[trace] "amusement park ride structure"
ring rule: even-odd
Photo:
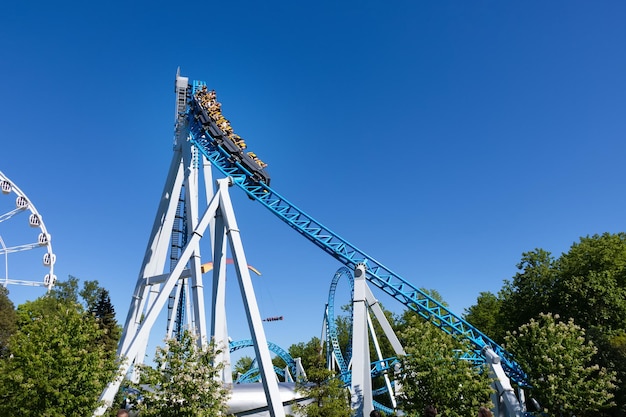
[[[49,290],[56,283],[56,277],[54,274],[54,266],[56,257],[52,250],[51,237],[47,230],[42,217],[33,204],[23,191],[5,175],[0,171],[0,191],[5,196],[15,196],[15,208],[5,213],[0,213],[0,223],[21,218],[24,213],[29,213],[27,224],[32,229],[37,229],[39,232],[31,241],[10,246],[6,246],[9,242],[5,236],[0,235],[0,256],[4,264],[4,279],[0,280],[0,285],[6,286],[9,284],[31,286],[45,287]],[[42,264],[46,270],[46,272],[41,280],[34,281],[18,278],[14,278],[9,275],[9,255],[21,252],[32,252],[37,253],[43,251]],[[20,232],[19,235],[27,235]]]
[[[176,118],[174,153],[119,345],[118,354],[123,360],[119,374],[134,379],[133,364],[140,363],[145,355],[149,335],[158,317],[167,304],[167,336],[172,337],[180,331],[184,321],[198,336],[199,344],[212,339],[220,346],[233,346],[228,337],[225,300],[227,251],[232,256],[255,352],[261,382],[264,398],[264,408],[250,400],[245,415],[285,417],[285,403],[293,399],[293,390],[287,391],[277,382],[253,287],[229,192],[230,187],[240,188],[249,198],[259,203],[300,234],[344,265],[336,274],[334,282],[342,275],[350,275],[353,297],[352,358],[348,361],[342,357],[333,328],[333,302],[329,296],[325,326],[329,342],[329,361],[336,364],[352,395],[352,406],[358,416],[367,416],[372,409],[381,407],[372,398],[371,375],[375,372],[387,375],[393,363],[383,358],[376,342],[377,361],[370,361],[369,336],[373,331],[369,311],[374,314],[398,356],[405,353],[369,287],[374,286],[436,325],[443,331],[469,341],[474,351],[466,353],[468,359],[488,366],[496,381],[496,414],[500,417],[520,417],[525,410],[522,390],[514,391],[509,380],[521,387],[528,386],[526,374],[507,352],[484,334],[425,293],[309,216],[271,188],[266,165],[252,152],[244,152],[246,145],[222,116],[214,92],[208,90],[203,82],[176,75]],[[200,240],[207,235],[212,251],[210,322],[207,330],[200,248]],[[233,386],[233,398],[238,396],[231,376],[229,349],[224,349],[216,359],[226,365],[221,375],[224,383]],[[94,415],[102,415],[123,382],[122,376],[106,388],[101,397],[105,404]],[[216,181],[217,187],[213,188],[212,167],[225,177]],[[395,408],[392,384],[387,376],[385,382]],[[201,199],[206,200],[206,207],[200,208]]]

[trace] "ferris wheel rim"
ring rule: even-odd
[[[19,247],[7,247],[1,236],[0,237],[2,241],[0,253],[5,254],[5,276],[0,284],[6,287],[9,284],[46,287],[50,290],[54,286],[56,279],[54,273],[55,255],[52,248],[51,237],[48,231],[41,215],[29,197],[8,177],[0,170],[0,182],[4,186],[5,182],[9,184],[9,190],[7,191],[3,188],[0,192],[0,194],[8,195],[13,193],[17,196],[16,203],[21,196],[26,204],[22,207],[18,207],[18,212],[23,212],[27,210],[30,212],[29,221],[31,227],[37,227],[40,231],[38,241],[33,243],[17,246]],[[45,248],[43,266],[49,270],[41,281],[9,279],[8,270],[8,254],[14,252],[33,249],[37,247]],[[2,220],[8,220],[12,215]],[[36,220],[37,225],[31,224]]]

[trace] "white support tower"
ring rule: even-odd
[[[374,296],[365,279],[366,268],[365,264],[357,264],[354,273],[354,279],[352,345],[352,358],[350,363],[352,372],[351,382],[352,406],[358,416],[367,417],[374,408],[370,370],[371,366],[371,355],[369,341],[371,337],[378,361],[383,361],[383,357],[370,314],[371,311],[380,325],[386,338],[390,343],[396,355],[401,356],[406,354],[398,338],[393,330],[378,301]],[[388,374],[384,374],[384,378],[393,408],[397,407],[396,398],[399,384],[396,380],[396,387],[395,392]]]
[[[100,398],[106,404],[93,414],[100,417],[111,404],[123,380],[132,370],[134,364],[142,363],[153,327],[170,299],[166,336],[172,336],[172,324],[177,316],[180,297],[186,296],[185,312],[190,328],[198,337],[199,343],[206,343],[211,337],[223,352],[216,360],[224,364],[222,379],[225,384],[232,384],[226,321],[225,290],[227,249],[231,252],[259,367],[270,417],[284,417],[285,413],[251,280],[244,251],[228,189],[231,183],[229,178],[217,180],[217,190],[213,191],[210,163],[198,152],[188,139],[188,129],[185,117],[187,98],[189,91],[188,79],[177,74],[176,83],[176,123],[174,153],[161,199],[135,289],[118,349],[118,357],[123,358],[118,379],[109,384]],[[201,264],[200,242],[208,230],[212,252],[213,273],[210,333],[207,332],[204,292]],[[184,216],[186,234],[176,255],[172,256],[173,235],[181,232],[174,224]],[[200,183],[203,179],[206,205],[200,216]],[[166,271],[168,257],[170,256],[169,267]],[[181,201],[185,210],[180,210]]]
[[[378,301],[374,296],[370,288],[366,284],[366,299],[369,310],[373,312],[382,329],[384,334],[394,350],[396,356],[402,356],[406,355],[405,351],[385,315]],[[384,373],[384,378],[387,389],[389,393],[392,407],[395,411],[397,407],[396,395],[399,391],[400,382],[395,380],[395,391],[388,373]],[[384,359],[381,351],[380,346],[371,317],[368,312],[367,320],[370,331],[379,362]]]
[[[373,404],[372,385],[370,367],[371,360],[370,359],[366,297],[365,265],[359,263],[354,270],[353,320],[352,354],[351,403],[352,409],[356,410],[357,416],[368,416],[373,409]]]

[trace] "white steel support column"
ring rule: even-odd
[[[206,323],[204,303],[203,282],[201,271],[200,241],[198,240],[194,248],[188,265],[191,273],[191,284],[193,296],[193,320],[195,327],[193,330],[198,337],[198,343],[200,346],[208,341],[206,330]],[[186,219],[190,234],[195,229],[198,223],[198,215],[199,173],[198,166],[199,162],[196,148],[191,146],[185,146],[183,156],[184,165],[187,172],[185,185]],[[191,320],[191,314],[187,317]],[[189,240],[191,236],[186,237]]]
[[[376,352],[378,361],[383,361],[384,358],[382,354],[373,323],[368,312],[367,317],[368,327],[370,331]],[[397,404],[396,399],[394,394],[389,376],[387,372],[385,372],[384,377],[385,383],[389,394],[393,409],[397,409]]]
[[[216,362],[224,364],[221,374],[221,379],[228,384],[232,384],[232,377],[226,315],[226,271],[227,249],[226,230],[223,215],[220,212],[216,213],[213,246],[213,275],[211,321],[210,333],[216,345],[221,352],[216,355]]]
[[[209,202],[214,194],[213,184],[212,167],[210,161],[203,155],[201,156],[202,162],[202,167],[205,186],[205,200]],[[210,235],[210,239],[211,243],[214,242],[214,235],[215,225],[213,220],[209,225]]]
[[[523,413],[522,405],[516,396],[509,379],[502,367],[500,358],[488,344],[481,350],[489,370],[489,375],[493,380],[493,384],[495,392],[492,396],[494,404],[496,408],[496,416],[518,417],[522,417]]]
[[[176,309],[179,304],[181,295],[183,293],[182,289],[182,285],[177,285],[173,293],[172,311],[169,312],[169,318],[167,326],[166,338],[172,338],[176,322],[175,318],[176,316]]]
[[[366,284],[366,294],[367,304],[369,308],[374,314],[384,333],[387,339],[390,343],[395,352],[396,356],[404,356],[406,353],[383,311],[378,301],[374,296],[370,288]],[[388,374],[385,374],[385,381],[389,391],[393,408],[395,409],[397,405],[396,400],[396,396],[400,393],[401,385],[399,380],[396,380],[394,372],[395,391],[390,388],[392,388],[389,379]],[[379,359],[381,359],[381,354],[378,347],[377,338],[373,329],[371,326],[372,335],[376,344]]]
[[[370,369],[371,363],[370,359],[367,317],[366,293],[365,264],[358,264],[355,269],[354,274],[353,317],[352,367],[351,396],[352,394],[351,406],[356,412],[356,417],[368,416],[373,409],[373,402],[372,387]]]
[[[241,293],[252,338],[262,380],[263,387],[268,404],[268,408],[271,417],[286,417],[268,346],[262,323],[261,317],[254,292],[240,235],[231,201],[226,188],[230,180],[223,179],[218,181],[221,211],[226,232],[229,238],[230,248],[235,265]]]
[[[386,337],[389,341],[397,356],[402,356],[406,355],[405,351],[400,342],[383,311],[378,301],[374,296],[370,288],[366,284],[366,295],[367,305],[374,314],[377,320],[381,326]]]

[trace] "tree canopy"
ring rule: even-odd
[[[585,339],[592,342],[596,349],[591,359],[591,363],[617,373],[619,383],[615,395],[615,405],[606,413],[617,416],[626,415],[626,310],[626,233],[604,233],[583,237],[573,243],[568,252],[555,257],[548,251],[539,248],[522,254],[517,273],[510,280],[506,280],[497,297],[492,294],[481,293],[475,305],[466,310],[465,318],[498,342],[503,342],[505,333],[516,331],[533,320],[538,323],[545,323],[545,314],[558,315],[567,324],[571,318],[584,331]],[[518,362],[531,361],[530,353],[521,351],[515,356]],[[491,312],[497,319],[495,323],[488,318]],[[551,409],[552,405],[546,402],[545,407]],[[534,393],[540,396],[538,387]]]
[[[97,342],[103,333],[94,318],[84,312],[78,304],[46,296],[18,306],[18,329],[9,340],[10,357],[0,361],[0,415],[43,416],[61,416],[76,417],[90,415],[98,407],[98,397],[107,383],[113,379],[117,366],[106,346]]]
[[[592,358],[598,352],[592,341],[585,341],[585,331],[571,319],[565,322],[559,320],[559,315],[541,314],[538,320],[532,319],[515,331],[506,336],[506,347],[518,360],[523,369],[527,370],[536,397],[541,404],[549,405],[545,411],[551,416],[571,415],[582,416],[595,416],[599,412],[612,406],[613,392],[615,388],[615,373],[593,363]]]
[[[43,416],[65,416],[69,417],[91,415],[98,405],[98,398],[107,383],[113,379],[118,367],[115,357],[116,334],[111,335],[112,343],[103,343],[106,333],[94,315],[84,309],[78,290],[78,279],[71,277],[67,282],[59,282],[57,287],[45,296],[18,306],[16,313],[16,329],[11,335],[6,346],[10,355],[0,361],[0,415]],[[117,327],[114,317],[110,317],[112,327]],[[93,281],[91,287],[98,289],[97,281]]]
[[[500,344],[503,340],[505,330],[501,323],[501,310],[502,302],[496,295],[490,292],[481,292],[478,297],[476,304],[466,309],[463,318],[489,337]]]
[[[518,267],[519,271],[511,281],[506,281],[500,296],[507,307],[503,312],[509,330],[513,330],[526,323],[532,318],[538,318],[540,313],[551,313],[574,318],[579,325],[586,329],[600,327],[605,330],[626,329],[626,233],[604,234],[584,237],[572,245],[569,251],[554,259],[550,252],[540,249],[524,253]]]
[[[411,415],[421,415],[426,406],[434,405],[441,415],[452,417],[463,417],[474,415],[481,405],[490,405],[491,381],[486,370],[476,369],[470,362],[461,359],[455,352],[471,350],[467,344],[442,331],[416,314],[404,314],[406,324],[400,334],[407,355],[402,358],[402,375],[400,395],[400,408]]]

